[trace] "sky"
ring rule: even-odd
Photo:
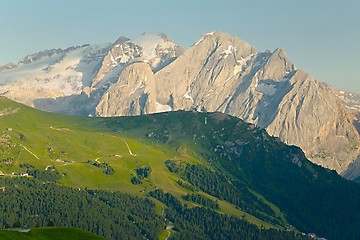
[[[180,45],[187,49],[192,45],[204,34],[215,30],[225,32],[248,42],[260,51],[268,50],[273,51],[277,48],[281,48],[285,50],[290,60],[298,67],[309,73],[318,80],[338,88],[360,93],[360,32],[360,0],[354,0],[209,0],[60,0],[0,0],[0,65],[10,62],[17,62],[27,55],[46,49],[57,48],[65,48],[76,45],[112,42],[122,35],[131,38],[139,37],[143,32],[163,32]]]

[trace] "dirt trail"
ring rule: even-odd
[[[23,145],[21,145],[25,150],[31,154],[37,159],[39,160],[39,157],[36,155]]]
[[[133,154],[128,144],[125,139],[121,138],[123,140],[127,147],[130,155],[135,156],[137,155],[135,154]]]

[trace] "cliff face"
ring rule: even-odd
[[[97,114],[101,116],[130,116],[154,113],[156,112],[156,89],[154,76],[149,64],[142,62],[134,63],[125,68],[122,72],[118,81],[110,87],[108,91],[104,94],[96,108]]]
[[[138,38],[131,40],[124,37],[119,38],[113,45],[103,60],[100,68],[92,83],[92,87],[96,87],[96,85],[105,80],[108,73],[112,72],[115,68],[120,71],[131,63],[141,61],[147,62],[150,65],[154,72],[166,66],[184,52],[182,48],[174,42],[169,39],[165,34],[144,34]]]

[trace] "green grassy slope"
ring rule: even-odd
[[[148,192],[158,188],[171,193],[185,203],[181,196],[191,192],[177,183],[181,177],[168,171],[164,162],[169,159],[179,159],[192,164],[207,164],[203,157],[199,155],[197,146],[193,145],[192,138],[182,134],[182,120],[175,116],[170,118],[172,130],[176,130],[176,135],[172,133],[168,140],[169,144],[164,144],[164,139],[156,139],[163,133],[160,126],[146,118],[137,118],[133,120],[128,118],[116,118],[112,120],[107,118],[91,118],[64,116],[43,112],[14,102],[4,98],[0,98],[0,142],[1,149],[0,156],[0,171],[7,175],[14,173],[24,173],[33,168],[46,172],[51,172],[53,168],[59,173],[57,183],[78,188],[100,189],[118,191],[144,197]],[[242,217],[259,226],[278,228],[276,224],[260,219],[228,202],[223,200],[219,200],[220,212]],[[151,175],[139,185],[132,184],[130,179],[136,176],[135,169],[144,166],[151,166]],[[112,175],[104,174],[104,168],[100,168],[93,165],[96,161],[109,164],[114,171]],[[122,120],[121,129],[114,129],[114,125],[118,120]],[[160,127],[156,136],[148,137],[152,130]],[[191,202],[186,202],[190,206],[196,206]],[[24,163],[32,167],[29,169]]]
[[[28,232],[23,232],[4,230],[0,230],[0,239],[5,240],[100,240],[104,238],[88,232],[78,229],[71,228],[51,227],[46,228],[38,228],[32,229]]]
[[[0,164],[0,170],[7,174],[25,172],[26,168],[21,168],[20,163],[30,164],[37,169],[45,170],[47,166],[54,166],[61,174],[61,183],[76,187],[100,188],[110,190],[119,190],[136,194],[142,187],[132,185],[130,181],[136,167],[150,164],[156,177],[152,180],[166,188],[173,186],[167,186],[169,174],[165,173],[162,162],[169,158],[180,157],[181,154],[166,148],[142,143],[136,139],[113,133],[100,131],[102,119],[66,117],[45,113],[2,99],[0,109],[11,109],[17,112],[1,116],[0,129],[2,133],[2,160]],[[115,170],[112,176],[103,174],[103,169],[92,165],[88,160],[108,163]],[[193,162],[198,160],[189,156],[187,160]]]
[[[189,207],[199,206],[199,203],[184,200],[183,196],[190,193],[199,195],[217,201],[220,207],[217,211],[245,219],[260,226],[284,229],[291,228],[290,224],[300,230],[306,232],[315,232],[330,239],[360,239],[360,220],[356,213],[360,211],[360,186],[344,180],[334,172],[324,169],[309,162],[299,148],[285,145],[277,139],[269,136],[264,131],[233,117],[218,113],[173,112],[136,117],[98,118],[87,118],[63,116],[46,113],[0,98],[0,170],[5,174],[28,172],[37,178],[77,188],[103,189],[113,191],[118,191],[144,197],[158,188],[167,192]],[[148,175],[140,176],[142,171],[147,168],[151,169]],[[156,201],[160,215],[164,205]],[[35,175],[34,169],[42,170]]]

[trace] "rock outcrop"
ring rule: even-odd
[[[96,108],[98,115],[107,117],[110,116],[132,116],[152,113],[156,113],[156,93],[155,78],[149,64],[141,62],[131,64],[123,70],[118,81],[110,87],[108,91],[104,94]]]
[[[145,33],[138,38],[133,40],[123,37],[121,37],[115,42],[110,50],[105,57],[97,74],[92,83],[92,87],[96,87],[97,84],[104,81],[105,76],[116,68],[119,74],[125,67],[133,62],[143,61],[148,63],[154,71],[161,69],[175,59],[184,52],[183,48],[172,41],[164,34],[149,34]]]

